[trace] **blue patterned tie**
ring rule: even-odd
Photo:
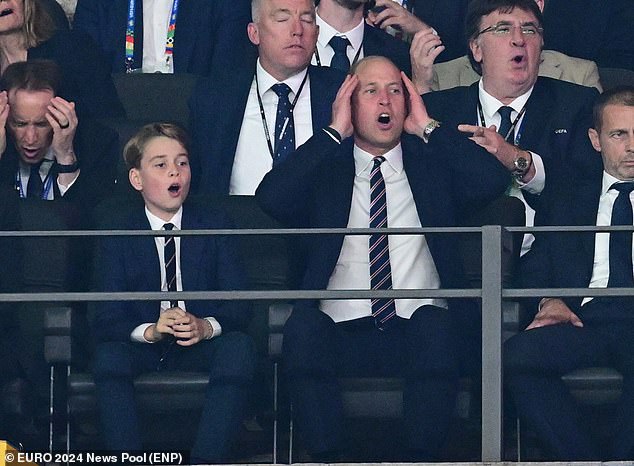
[[[329,42],[329,44],[334,51],[334,54],[331,61],[330,66],[331,67],[347,73],[350,67],[350,63],[349,59],[347,55],[347,47],[351,44],[347,38],[337,36],[333,36]]]
[[[501,106],[498,111],[501,117],[501,121],[498,133],[508,141],[510,137],[511,145],[513,142],[513,135],[509,135],[509,137],[506,137],[510,130],[512,125],[511,115],[513,108],[506,106]]]
[[[177,291],[176,274],[176,261],[175,236],[164,236],[164,250],[165,274],[168,291]],[[167,231],[171,231],[175,226],[171,223],[167,223],[162,227]],[[178,302],[173,299],[170,303],[172,307],[176,307]]]
[[[611,232],[609,246],[609,274],[608,287],[634,287],[633,267],[632,258],[632,231],[625,232]],[[634,188],[634,182],[625,182],[623,183],[615,183],[609,188],[619,191],[619,194],[614,202],[611,219],[611,226],[624,225],[632,226],[634,222],[630,194]]]
[[[392,289],[391,267],[390,265],[388,236],[384,234],[372,234],[369,239],[369,250],[371,290],[387,290]],[[386,160],[383,156],[374,157],[374,163],[370,177],[370,228],[388,228],[387,207],[385,183],[379,166]],[[396,315],[395,303],[394,299],[383,299],[371,299],[372,313],[375,320],[375,325],[381,330],[385,330]]]
[[[279,83],[272,86],[272,90],[278,95],[278,102],[276,118],[275,133],[275,152],[273,162],[273,167],[286,159],[287,156],[295,150],[295,136],[293,116],[291,109],[291,104],[289,98],[289,94],[291,90],[289,86],[283,83]]]

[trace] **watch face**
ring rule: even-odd
[[[514,162],[516,169],[521,170],[526,170],[528,167],[528,160],[524,157],[518,157]]]

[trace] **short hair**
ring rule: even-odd
[[[124,161],[128,170],[135,168],[139,170],[144,151],[147,145],[151,140],[157,137],[165,137],[175,140],[181,144],[189,154],[189,137],[186,131],[179,125],[171,123],[157,122],[159,123],[151,123],[144,126],[127,142],[123,150],[123,155]]]
[[[45,90],[51,90],[56,96],[60,88],[62,79],[60,67],[53,60],[37,60],[13,63],[7,67],[0,79],[0,88],[7,91],[14,90],[40,91]]]
[[[352,64],[348,74],[353,75],[357,74],[357,72],[361,65],[365,64],[366,62],[379,60],[387,62],[391,64],[396,68],[400,70],[396,64],[389,58],[381,55],[370,55],[366,56]]]
[[[55,31],[55,25],[53,20],[45,8],[41,5],[40,0],[23,0],[24,16],[24,23],[22,27],[22,33],[25,45],[27,49],[34,47],[49,39]]]
[[[503,13],[509,13],[517,8],[533,14],[537,20],[539,27],[543,27],[543,16],[535,0],[471,0],[468,6],[465,21],[465,36],[468,44],[479,36],[481,19],[486,16],[496,11]],[[472,67],[478,74],[482,73],[481,67],[480,63],[476,62],[469,46],[468,49],[468,57]]]
[[[263,0],[251,0],[251,13],[252,21],[255,23],[259,22],[260,18],[260,13],[262,5]],[[312,0],[313,5],[314,7],[316,3],[319,3],[314,0]]]
[[[596,98],[593,108],[593,126],[597,133],[601,131],[603,120],[603,113],[606,106],[611,105],[619,105],[631,107],[634,107],[634,86],[628,85],[623,85],[607,90]]]

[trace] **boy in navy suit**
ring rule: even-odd
[[[248,323],[251,314],[248,305],[240,302],[196,301],[146,301],[98,303],[96,311],[94,331],[97,342],[95,372],[103,432],[107,449],[140,450],[142,446],[134,396],[133,379],[141,373],[176,370],[208,372],[210,377],[197,434],[191,454],[193,462],[219,462],[227,459],[231,443],[238,433],[246,404],[248,385],[254,376],[255,352],[252,340],[241,331]],[[244,274],[239,266],[236,247],[227,237],[220,236],[106,237],[98,247],[96,289],[103,292],[132,291],[182,291],[236,290],[244,287]],[[203,211],[191,205],[183,205],[188,195],[191,176],[186,133],[178,127],[170,124],[151,124],[142,128],[124,147],[124,158],[129,170],[129,182],[143,197],[145,210],[135,209],[116,228],[129,229],[178,230],[231,228],[227,218],[219,212]]]

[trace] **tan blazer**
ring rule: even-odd
[[[597,65],[592,61],[568,56],[562,53],[552,50],[543,50],[541,55],[542,60],[539,70],[539,75],[596,88],[601,92],[602,88],[600,83]],[[467,56],[463,56],[456,59],[434,65],[434,81],[431,89],[435,91],[447,89],[459,86],[467,86],[477,81],[480,77],[472,68]]]

